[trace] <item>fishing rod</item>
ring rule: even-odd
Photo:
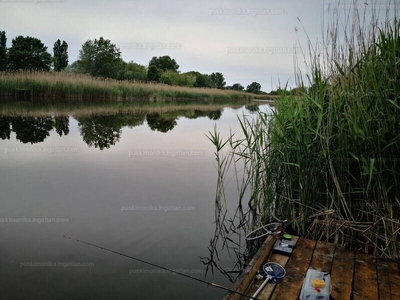
[[[79,239],[64,235],[63,237],[68,239],[71,240],[81,243],[106,251],[125,257],[151,266],[168,271],[199,282],[221,289],[228,291],[232,293],[237,294],[250,299],[253,299],[258,300],[255,297],[242,293],[236,291],[213,282],[208,281],[204,280],[173,270],[166,267],[161,266],[132,256],[104,247],[85,241]]]

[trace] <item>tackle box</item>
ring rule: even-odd
[[[330,288],[331,290],[330,274],[313,269],[309,269],[306,274],[300,295],[300,300],[330,300]]]

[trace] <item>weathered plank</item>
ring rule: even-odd
[[[335,247],[333,243],[318,242],[315,248],[310,266],[310,268],[330,273],[334,254],[335,250]]]
[[[271,253],[270,257],[263,263],[270,262],[274,262],[279,264],[284,267],[285,267],[290,257],[289,256],[275,253]],[[269,299],[273,293],[276,286],[276,283],[268,283],[264,288],[259,294],[257,297],[259,299]],[[253,295],[257,290],[264,280],[253,280],[253,281],[250,288],[246,293],[246,294]],[[292,238],[292,241],[296,243],[298,241],[298,237],[297,236]]]
[[[316,243],[315,241],[300,238],[297,243],[296,247],[285,268],[286,270],[286,275],[282,283],[277,284],[274,291],[273,296],[269,299],[298,299],[303,281],[307,270],[310,264]]]
[[[276,238],[271,235],[267,237],[267,238],[250,262],[249,264],[243,271],[236,281],[232,289],[241,293],[245,293],[257,272],[261,267],[263,263],[269,255],[275,243]],[[240,295],[232,293],[228,293],[224,299],[225,300],[238,300],[242,297]]]
[[[378,291],[377,278],[376,262],[376,258],[370,255],[357,252],[355,255],[354,281],[353,294],[353,299],[358,300],[379,299]]]
[[[379,299],[385,300],[400,299],[400,277],[398,264],[394,261],[383,259],[378,259],[377,262],[378,279],[379,285]]]
[[[331,271],[331,280],[332,290],[331,294],[334,299],[342,299],[344,300],[351,299],[353,279],[354,269],[354,252],[352,251],[341,248],[336,248],[334,255],[333,263]]]

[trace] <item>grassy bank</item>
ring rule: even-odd
[[[131,82],[125,81],[119,81],[108,79],[94,78],[87,75],[67,73],[47,72],[19,72],[15,73],[0,73],[0,97],[7,98],[14,98],[17,89],[23,89],[30,90],[32,98],[71,99],[90,99],[97,100],[101,99],[135,101],[159,102],[168,101],[207,100],[214,101],[218,100],[233,101],[252,100],[255,95],[247,93],[228,90],[201,88],[192,88],[172,86],[161,84]]]
[[[244,218],[252,218],[254,225],[271,220],[273,214],[286,216],[294,232],[318,240],[326,240],[344,246],[393,258],[400,257],[400,27],[397,17],[391,17],[388,12],[385,22],[378,26],[376,11],[372,8],[370,24],[362,24],[363,16],[356,10],[350,12],[345,22],[341,23],[337,15],[329,26],[326,39],[319,51],[310,53],[307,66],[307,76],[299,76],[299,84],[308,90],[299,96],[283,94],[275,104],[276,109],[271,117],[261,113],[257,119],[241,118],[243,137],[230,136],[226,142],[216,133],[212,133],[211,138],[216,146],[220,164],[219,171],[220,182],[226,182],[227,166],[240,170],[237,163],[244,164],[243,172],[237,175],[240,207],[250,207],[246,215],[236,215],[242,224]],[[222,183],[217,194],[217,202],[224,198]],[[343,31],[347,34],[343,37],[338,34]],[[303,78],[308,78],[310,82],[304,82]],[[226,157],[222,154],[227,152],[231,153]]]

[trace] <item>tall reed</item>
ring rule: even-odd
[[[104,99],[134,101],[154,102],[191,100],[212,101],[218,100],[231,101],[251,100],[257,95],[248,93],[226,90],[203,88],[195,88],[172,86],[161,84],[122,81],[100,78],[95,78],[88,75],[58,72],[30,72],[26,71],[9,73],[5,72],[0,72],[0,97],[14,97],[16,90],[21,89],[30,90],[33,98],[72,99]]]
[[[261,113],[256,121],[245,117],[241,121],[244,137],[240,139],[229,137],[230,142],[225,144],[229,154],[242,162],[247,174],[244,187],[250,191],[248,206],[256,213],[250,216],[255,224],[268,220],[275,213],[289,218],[292,230],[300,235],[370,252],[392,258],[399,258],[400,216],[400,25],[397,16],[398,7],[391,5],[383,22],[379,22],[379,8],[375,1],[362,12],[354,0],[352,10],[344,17],[337,6],[332,8],[323,44],[316,47],[309,45],[305,75],[298,69],[298,85],[307,89],[301,95],[282,93],[276,103],[272,119]]]

